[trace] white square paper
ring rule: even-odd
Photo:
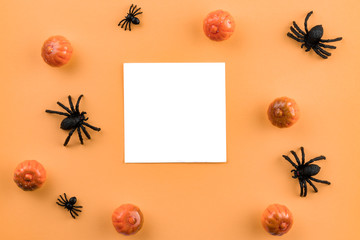
[[[124,63],[124,107],[125,163],[156,163],[179,162],[226,162],[226,126],[225,63]]]

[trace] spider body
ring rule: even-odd
[[[78,214],[77,212],[82,212],[82,210],[78,209],[83,207],[81,206],[75,206],[76,202],[77,202],[77,198],[76,197],[72,197],[68,200],[66,195],[64,192],[64,197],[63,197],[60,195],[59,195],[61,199],[58,198],[56,203],[60,206],[61,206],[68,210],[73,218],[75,219]]]
[[[290,172],[294,172],[294,174],[293,178],[298,178],[303,180],[308,178],[312,176],[314,176],[318,174],[320,170],[320,168],[318,165],[314,164],[309,164],[311,165],[303,166],[299,166],[297,170],[293,170]]]
[[[62,121],[60,127],[61,129],[66,130],[70,130],[74,128],[77,128],[82,122],[82,121],[86,120],[85,115],[84,117],[85,112],[84,112],[79,115],[73,116],[69,116]]]
[[[133,3],[130,7],[128,12],[124,19],[119,22],[118,26],[122,25],[121,26],[122,29],[124,27],[125,32],[127,29],[127,27],[129,27],[129,31],[131,31],[131,24],[139,25],[140,21],[136,16],[140,14],[142,14],[142,12],[138,12],[142,9],[141,8],[137,8],[136,10],[137,5],[134,6]]]
[[[83,140],[81,130],[84,132],[85,136],[89,139],[91,139],[90,135],[86,129],[85,126],[91,128],[91,129],[96,131],[100,131],[101,129],[93,126],[87,123],[88,118],[85,117],[86,112],[80,112],[79,108],[79,104],[81,99],[84,95],[80,95],[78,99],[75,108],[72,102],[71,96],[68,96],[69,103],[70,107],[70,109],[62,104],[63,103],[57,102],[59,106],[66,110],[66,112],[62,112],[50,110],[46,110],[47,113],[51,113],[66,116],[66,118],[61,122],[60,127],[61,129],[66,130],[70,130],[69,134],[64,143],[65,147],[68,143],[73,133],[77,130],[79,139],[81,143],[82,144],[83,144]]]
[[[322,25],[318,25],[314,27],[313,27],[304,38],[304,45],[306,49],[310,49],[314,47],[318,44],[321,39],[321,38],[323,35],[323,29]]]
[[[293,23],[294,27],[290,27],[291,32],[287,32],[287,36],[301,43],[302,43],[301,48],[306,47],[305,51],[307,52],[313,49],[317,55],[318,54],[321,58],[327,59],[332,54],[322,48],[336,49],[336,47],[331,45],[324,44],[324,43],[329,42],[334,42],[342,40],[342,37],[337,38],[333,39],[322,39],[323,33],[323,29],[322,25],[317,25],[309,30],[308,31],[307,23],[309,18],[313,12],[311,11],[306,16],[304,25],[305,27],[305,32],[299,28],[299,27],[294,20]]]
[[[126,19],[126,21],[130,22],[136,25],[138,25],[140,22],[140,20],[132,14],[128,14],[125,19]],[[130,29],[130,26],[129,27]]]
[[[326,159],[325,156],[319,156],[310,160],[307,162],[305,162],[305,156],[304,149],[305,148],[301,147],[302,158],[302,162],[300,163],[299,157],[297,155],[294,151],[291,151],[291,153],[294,157],[297,163],[296,165],[288,156],[284,155],[283,154],[283,158],[289,162],[295,169],[294,169],[290,171],[294,174],[291,178],[297,178],[299,182],[301,193],[300,191],[300,196],[302,197],[306,197],[307,195],[307,182],[313,188],[315,192],[318,192],[318,189],[316,187],[312,182],[312,181],[330,185],[330,182],[324,180],[320,180],[313,177],[314,176],[318,174],[320,170],[319,166],[315,164],[313,164],[313,162]]]

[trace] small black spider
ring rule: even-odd
[[[322,155],[312,159],[305,163],[305,158],[304,149],[305,148],[301,147],[302,158],[302,162],[300,164],[300,161],[297,155],[294,151],[291,151],[292,155],[293,155],[297,163],[297,166],[288,156],[284,155],[282,156],[289,162],[290,162],[295,169],[290,171],[295,173],[294,174],[293,178],[298,178],[301,190],[300,196],[306,197],[307,195],[307,182],[311,185],[315,192],[318,192],[318,190],[315,186],[311,181],[311,180],[317,182],[326,184],[330,185],[330,182],[322,180],[318,180],[318,179],[311,177],[319,173],[320,169],[319,165],[314,164],[310,164],[312,163],[319,160],[326,160],[325,156],[322,156]]]
[[[129,31],[131,31],[131,23],[137,25],[141,22],[140,21],[136,16],[140,14],[142,14],[143,13],[138,11],[142,8],[140,8],[136,9],[137,5],[134,6],[133,3],[130,7],[129,11],[125,17],[124,19],[119,22],[118,27],[122,23],[121,27],[122,29],[125,25],[125,31],[127,30],[127,26],[129,27]]]
[[[79,105],[80,101],[83,96],[84,95],[80,95],[77,101],[75,109],[72,102],[71,96],[68,96],[69,103],[71,110],[70,109],[59,102],[57,102],[58,105],[67,111],[67,113],[50,110],[46,110],[47,113],[52,113],[66,116],[66,117],[61,123],[60,128],[64,130],[70,130],[69,134],[64,143],[64,146],[66,146],[75,130],[77,130],[78,134],[81,144],[83,144],[83,140],[81,132],[81,130],[83,131],[88,139],[91,139],[90,135],[87,131],[84,126],[86,126],[96,131],[100,131],[101,129],[93,126],[85,122],[89,119],[85,117],[86,112],[80,112],[79,109]]]
[[[335,49],[337,48],[335,46],[323,44],[323,43],[330,42],[334,42],[342,40],[342,36],[334,39],[321,39],[323,35],[323,29],[322,25],[318,25],[312,28],[311,28],[309,32],[307,26],[307,21],[313,12],[313,10],[306,15],[304,26],[305,26],[305,32],[299,28],[299,27],[294,20],[293,22],[293,26],[294,24],[295,30],[291,25],[290,29],[296,36],[289,32],[288,31],[287,36],[297,41],[303,43],[301,46],[302,49],[305,45],[306,50],[304,51],[308,52],[312,49],[321,57],[325,59],[326,59],[332,54],[323,49],[324,48]]]
[[[83,211],[77,208],[82,208],[82,206],[73,206],[76,204],[77,200],[77,198],[76,197],[72,197],[68,200],[66,195],[64,192],[64,198],[60,195],[59,195],[61,199],[57,198],[58,202],[55,202],[60,206],[62,206],[69,211],[71,215],[74,219],[76,218],[75,215],[78,216],[79,216],[77,212],[81,212]]]

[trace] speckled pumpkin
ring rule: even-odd
[[[143,224],[143,215],[139,208],[138,207],[131,204],[123,204],[114,211],[112,215],[112,221],[116,231],[125,235],[129,235],[134,234],[140,230]]]
[[[273,125],[278,127],[281,128],[286,128],[291,126],[297,122],[298,121],[300,112],[297,104],[293,99],[286,97],[279,97],[281,98],[276,98],[269,106],[267,114],[270,121]]]
[[[14,173],[14,181],[18,186],[20,188],[24,190],[25,191],[32,191],[37,189],[41,187],[44,183],[46,179],[46,171],[42,165],[38,162],[35,160],[26,160],[18,165],[15,170]]]
[[[212,40],[217,41],[222,41],[228,39],[233,34],[235,27],[235,22],[233,18],[228,12],[221,10],[216,10],[216,11],[209,13],[205,19],[204,20],[203,25],[203,29],[206,36]]]
[[[292,214],[286,206],[278,204],[273,204],[269,206],[268,206],[264,212],[263,212],[261,220],[262,224],[266,231],[272,235],[280,236],[288,232],[291,228],[293,224],[293,218]]]
[[[44,42],[43,47],[42,45],[41,55],[44,61],[48,64],[53,67],[59,67],[65,65],[70,60],[72,55],[73,49],[70,43],[65,37],[61,36],[52,36]]]

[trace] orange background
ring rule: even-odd
[[[209,240],[268,239],[273,238],[261,228],[260,217],[264,209],[272,202],[287,205],[295,217],[293,228],[281,239],[359,239],[360,163],[359,135],[360,131],[360,83],[359,74],[360,4],[358,0],[305,0],[301,1],[269,0],[248,1],[230,0],[136,1],[145,13],[139,16],[141,24],[126,32],[116,25],[125,15],[132,2],[113,0],[104,1],[44,0],[2,0],[0,4],[0,53],[1,110],[0,127],[0,213],[1,239],[55,239],[118,239],[125,238],[114,230],[111,221],[112,210],[124,203],[134,203],[142,209],[145,219],[143,230],[128,239],[165,240]],[[226,61],[228,163],[224,164],[123,164],[123,62],[217,62]],[[44,113],[45,109],[60,110],[55,101],[66,103],[69,94],[76,98],[81,94],[85,95],[80,108],[88,112],[89,123],[102,128],[101,132],[89,131],[93,139],[80,145],[75,133],[67,148],[62,145],[68,133],[58,128],[63,117]],[[299,151],[299,146],[304,146],[308,159],[324,154],[328,160],[319,162],[322,169],[317,178],[331,181],[331,186],[316,184],[320,192],[315,194],[310,187],[307,198],[300,198],[298,181],[291,178],[291,165],[280,157],[293,149]],[[324,38],[344,37],[343,41],[334,43],[338,47],[328,60],[323,60],[313,52],[305,53],[298,43],[286,36],[293,19],[303,28],[304,17],[311,10],[315,11],[309,22],[309,28],[322,23],[324,27]],[[36,159],[44,165],[48,174],[47,183],[35,192],[23,192],[12,181],[13,169],[25,159]],[[296,99],[301,111],[301,119],[290,129],[278,129],[270,124],[266,116],[267,107],[273,98],[287,96]],[[202,33],[202,22],[207,13],[217,9],[224,9],[231,13],[237,24],[234,35],[226,42],[212,42]],[[63,35],[71,41],[74,51],[71,62],[63,68],[52,68],[45,64],[40,56],[41,45],[51,35]],[[76,195],[84,210],[78,219],[73,220],[69,213],[55,204],[57,196],[65,192],[70,196]]]

